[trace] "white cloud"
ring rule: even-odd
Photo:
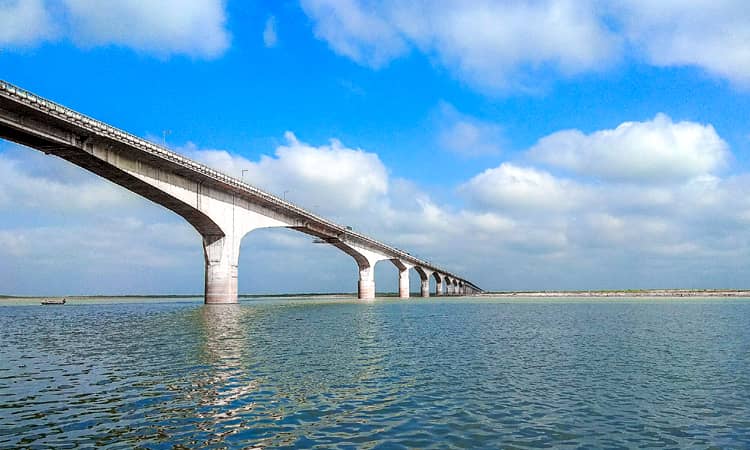
[[[625,122],[614,129],[597,131],[588,135],[576,130],[567,130],[554,133],[542,139],[528,151],[532,159],[584,175],[588,175],[610,180],[652,182],[681,180],[705,174],[715,173],[726,165],[729,156],[728,144],[718,136],[713,126],[684,121],[676,123],[664,114],[658,114],[653,120],[642,122]]]
[[[12,144],[0,145],[0,284],[6,292],[46,295],[123,292],[194,292],[199,289],[202,257],[199,235],[179,216],[126,190],[58,158]],[[174,281],[175,285],[165,285],[164,276]]]
[[[0,2],[0,46],[29,46],[54,36],[55,30],[50,17],[44,5],[42,0],[12,0]]]
[[[48,211],[64,212],[102,210],[113,211],[134,206],[132,196],[122,188],[102,180],[75,167],[71,164],[57,158],[48,157],[30,150],[19,149],[0,152],[0,211],[7,209],[13,211],[20,207]],[[62,197],[65,201],[61,202]]]
[[[509,163],[502,163],[499,167],[487,170],[469,180],[459,188],[460,192],[475,204],[484,207],[497,208],[498,210],[511,209],[519,211],[542,210],[550,210],[557,211],[570,209],[580,204],[587,195],[584,189],[571,180],[559,179],[546,172],[527,167],[522,167]]]
[[[263,40],[264,44],[267,48],[271,48],[277,46],[278,39],[276,29],[276,20],[274,16],[270,16],[265,23],[265,27],[263,33]]]
[[[376,154],[346,147],[339,141],[334,139],[327,145],[315,146],[299,141],[293,133],[287,132],[285,136],[286,144],[278,147],[273,157],[264,155],[257,161],[251,161],[224,151],[210,150],[184,149],[194,157],[213,167],[239,177],[245,169],[244,180],[252,184],[281,196],[287,191],[286,198],[319,211],[345,211],[356,210],[366,207],[373,201],[385,195],[388,189],[388,177],[387,170]]]
[[[28,45],[55,38],[67,38],[84,47],[111,45],[125,46],[140,52],[164,56],[183,54],[200,58],[213,58],[222,54],[229,46],[230,37],[225,27],[226,17],[224,1],[220,0],[167,0],[158,2],[119,0],[111,0],[104,3],[93,0],[19,0],[10,6],[0,7],[0,44],[9,47]]]
[[[499,125],[474,118],[460,113],[449,104],[444,103],[439,106],[438,125],[441,129],[437,139],[440,146],[452,152],[465,156],[497,155],[502,151],[502,129]]]
[[[380,14],[377,6],[364,4],[358,0],[301,0],[302,6],[306,13],[315,20],[315,33],[317,37],[326,41],[334,51],[356,61],[376,68],[381,67],[394,58],[403,54],[408,50],[407,44],[394,24]]]
[[[303,10],[313,19],[316,37],[326,41],[334,51],[364,65],[378,68],[417,49],[448,69],[458,79],[481,91],[492,94],[515,89],[535,91],[553,76],[568,76],[606,69],[630,53],[634,58],[658,66],[694,66],[744,87],[750,87],[750,11],[745,0],[708,1],[704,0],[478,0],[474,1],[448,0],[437,2],[402,2],[395,0],[302,0]]]
[[[6,223],[0,228],[0,257],[4,262],[12,261],[8,268],[0,261],[0,284],[5,292],[30,295],[80,295],[125,293],[144,294],[152,292],[161,293],[195,293],[201,290],[203,265],[200,237],[186,222],[178,220],[164,209],[161,220],[150,217],[145,223],[131,216],[111,214],[107,217],[95,211],[89,211],[85,215],[66,213],[66,220],[54,222],[48,218],[45,225],[27,224],[16,226]]]
[[[105,45],[109,44],[122,45],[141,51],[150,52],[162,55],[177,53],[200,57],[216,57],[225,51],[229,44],[229,37],[224,27],[225,21],[225,14],[223,2],[219,0],[169,0],[156,2],[119,0],[109,0],[104,7],[98,0],[63,0],[71,17],[71,31],[75,40],[87,45]]]
[[[307,14],[315,20],[316,36],[327,41],[333,50],[362,64],[379,67],[408,52],[409,48],[415,47],[434,57],[461,79],[482,90],[493,92],[515,87],[534,88],[532,80],[525,79],[527,75],[549,67],[566,75],[601,69],[609,64],[618,45],[618,39],[599,23],[589,1],[558,0],[497,2],[488,0],[469,2],[453,0],[436,3],[427,2],[411,3],[393,1],[369,2],[354,0],[303,0],[302,4]]]
[[[613,0],[614,8],[619,19],[624,25],[625,33],[651,64],[662,66],[697,66],[712,74],[729,80],[743,87],[750,87],[750,9],[746,0],[728,0],[714,1],[698,0],[662,1],[640,0]]]

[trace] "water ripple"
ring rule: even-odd
[[[335,300],[255,301],[235,306],[213,307],[192,303],[165,303],[70,305],[60,308],[16,306],[0,307],[0,448],[86,447],[170,449],[175,448],[514,448],[749,447],[750,436],[750,303],[742,300],[563,302],[435,299],[365,303]]]

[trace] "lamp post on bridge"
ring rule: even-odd
[[[164,130],[162,131],[163,143],[163,147],[167,147],[166,141],[166,137],[172,133],[172,131],[170,130]]]

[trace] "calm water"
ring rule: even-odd
[[[372,303],[330,299],[322,300],[249,301],[236,306],[206,307],[197,302],[70,304],[63,307],[0,306],[0,448],[105,446],[112,448],[358,448],[731,447],[750,448],[750,300],[618,301],[429,299],[385,300]]]

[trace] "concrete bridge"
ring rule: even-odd
[[[412,268],[421,279],[421,296],[430,296],[430,276],[436,280],[435,295],[470,295],[481,291],[477,286],[464,278],[400,250],[314,214],[284,200],[162,147],[79,113],[0,80],[0,137],[62,158],[130,190],[177,213],[190,223],[202,235],[205,259],[205,303],[236,303],[238,299],[238,262],[241,239],[248,233],[258,228],[273,227],[287,227],[310,235],[339,249],[354,258],[359,268],[358,298],[363,299],[375,298],[374,266],[380,261],[389,260],[399,269],[399,298],[409,298],[409,273]]]

